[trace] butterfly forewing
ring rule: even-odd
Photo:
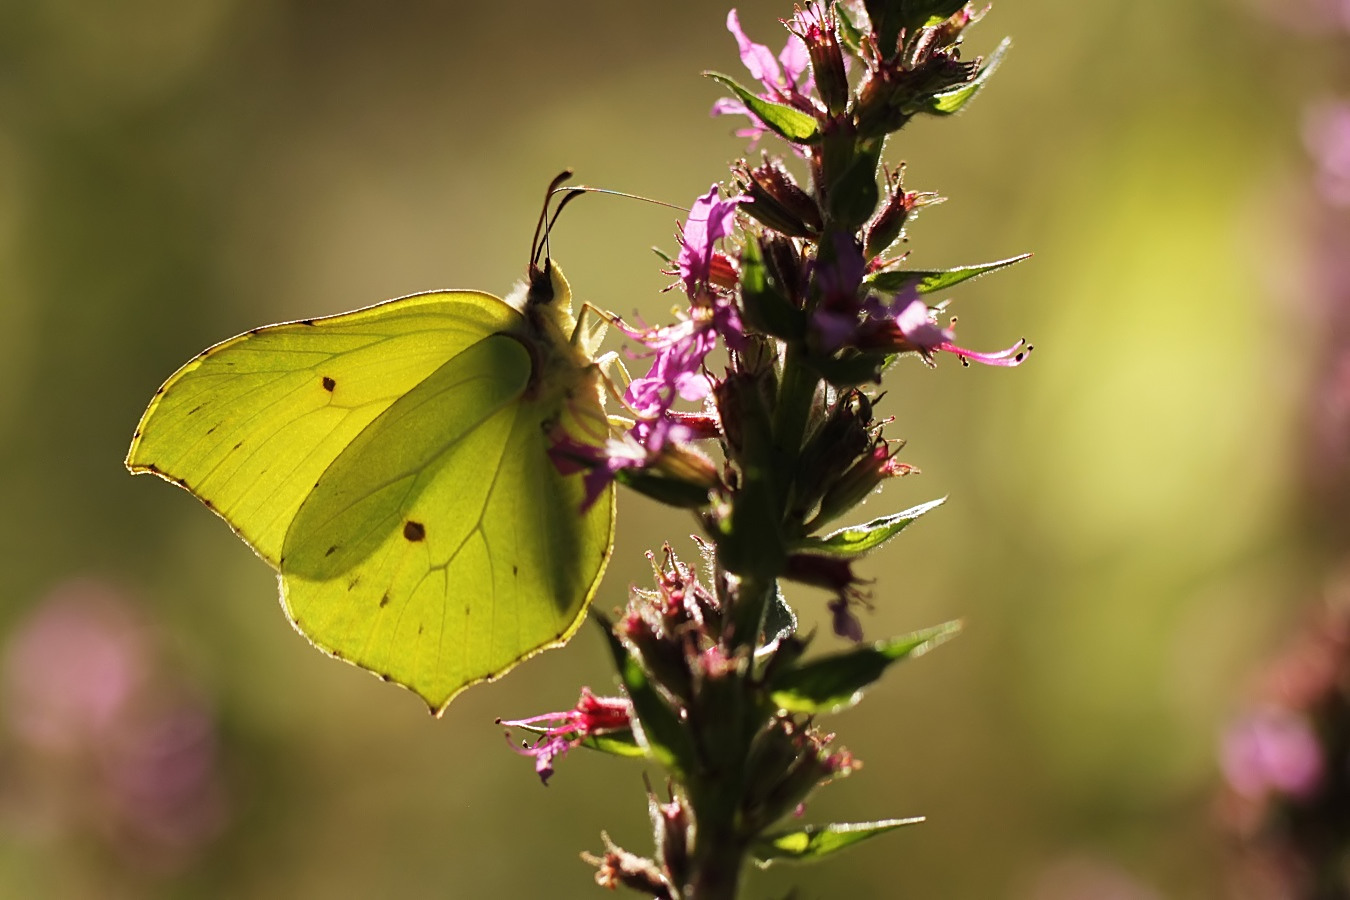
[[[210,348],[170,377],[142,417],[126,461],[132,472],[153,472],[185,488],[218,513],[265,559],[277,566],[290,522],[325,470],[364,429],[398,399],[464,349],[519,323],[520,316],[498,298],[476,292],[456,291],[415,295],[342,315],[258,329]]]

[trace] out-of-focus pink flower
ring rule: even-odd
[[[1316,183],[1320,194],[1327,203],[1339,207],[1350,207],[1350,103],[1342,101],[1326,101],[1313,106],[1308,110],[1304,125],[1304,141],[1317,166]],[[1347,0],[1347,9],[1350,10],[1350,0]]]
[[[117,590],[91,578],[59,584],[15,629],[0,660],[0,740],[7,740],[10,760],[19,760],[26,771],[46,774],[34,782],[41,785],[81,785],[72,802],[64,791],[39,787],[25,793],[22,813],[97,837],[128,864],[147,872],[176,870],[224,827],[227,815],[224,787],[218,770],[215,726],[211,715],[158,657],[152,632]]]
[[[3,656],[4,715],[13,731],[28,743],[43,750],[69,752],[91,742],[101,741],[123,716],[149,676],[148,639],[140,623],[111,588],[95,580],[76,580],[57,586],[40,606],[16,627]]]
[[[1254,712],[1230,727],[1223,739],[1220,752],[1220,762],[1226,778],[1235,792],[1249,799],[1258,800],[1272,794],[1296,797],[1308,796],[1319,786],[1324,772],[1324,762],[1316,735],[1305,717],[1291,711],[1272,707]]]

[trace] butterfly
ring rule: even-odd
[[[595,360],[601,333],[586,329],[571,313],[571,290],[559,267],[546,257],[540,267],[537,236],[527,286],[506,300],[484,292],[457,290],[414,294],[343,314],[260,327],[209,348],[176,371],[155,394],[136,431],[125,463],[132,473],[152,473],[191,492],[279,573],[281,604],[291,624],[320,649],[414,691],[438,716],[463,688],[501,675],[529,656],[566,642],[582,622],[612,552],[615,505],[612,485],[584,510],[582,476],[560,473],[547,452],[558,435],[599,446],[607,435],[604,376]]]

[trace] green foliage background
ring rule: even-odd
[[[165,877],[129,869],[87,842],[31,829],[13,808],[0,820],[0,894],[7,896],[326,897],[597,896],[577,852],[598,849],[601,829],[637,851],[648,841],[639,766],[577,751],[544,790],[492,721],[570,706],[583,683],[601,692],[613,685],[598,631],[458,700],[438,722],[412,697],[312,651],[284,624],[269,569],[183,493],[121,469],[133,425],[158,383],[200,348],[260,323],[340,311],[431,287],[470,287],[505,293],[522,274],[542,188],[565,165],[586,182],[688,204],[744,150],[708,109],[720,90],[698,72],[739,69],[720,3],[447,4],[232,0],[49,0],[0,6],[0,639],[62,579],[91,575],[119,586],[151,615],[182,678],[200,687],[220,718],[232,824],[195,866]],[[1012,56],[971,110],[952,121],[916,121],[887,152],[909,162],[907,185],[952,197],[911,226],[915,264],[934,268],[1036,251],[1035,259],[954,293],[966,345],[991,350],[1026,334],[1039,348],[1021,371],[903,366],[881,407],[923,474],[896,483],[867,507],[878,515],[947,493],[952,499],[862,568],[878,584],[868,633],[878,637],[966,616],[961,639],[902,669],[834,725],[866,768],[817,797],[810,818],[931,817],[822,866],[755,877],[752,897],[802,884],[802,897],[1084,898],[1055,872],[1109,869],[1162,897],[1215,897],[1224,849],[1212,826],[1216,736],[1254,665],[1297,619],[1324,566],[1299,501],[1307,373],[1316,352],[1303,247],[1306,165],[1298,142],[1299,110],[1330,61],[1235,3],[1003,1],[966,39],[972,55],[1014,36]],[[552,243],[579,296],[657,321],[673,302],[649,245],[671,246],[676,212],[599,196],[571,206]],[[598,604],[610,609],[649,571],[641,552],[671,538],[686,553],[693,523],[624,494],[616,556]],[[756,0],[740,7],[750,34],[777,46],[785,3]],[[798,591],[803,619],[829,628],[821,599]]]

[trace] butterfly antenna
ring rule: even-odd
[[[549,245],[549,237],[553,227],[566,205],[572,200],[581,195],[584,191],[574,188],[568,188],[567,192],[554,211],[544,231],[542,247],[536,249],[536,265],[538,249],[543,249],[545,262],[550,258]]]
[[[549,184],[531,243],[530,269],[536,269],[539,259],[540,253],[547,241],[548,231],[552,226],[553,219],[556,219],[556,213],[551,220],[548,212],[554,195],[559,189],[560,184],[570,178],[573,174],[571,170],[563,170]]]
[[[580,193],[596,193],[636,200],[688,213],[688,208],[641,195],[609,189],[581,185],[568,188],[569,191]]]

